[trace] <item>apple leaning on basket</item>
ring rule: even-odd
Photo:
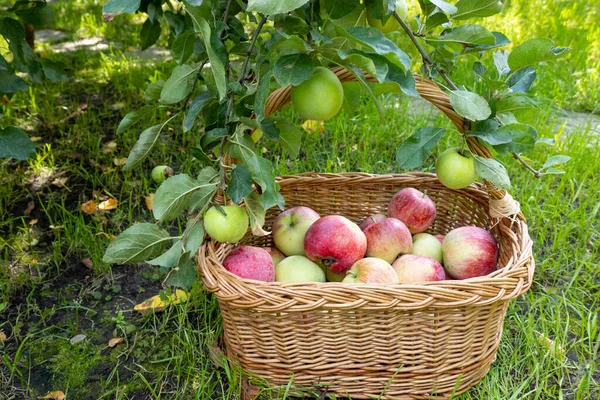
[[[311,208],[300,206],[291,208],[278,215],[273,222],[272,234],[275,247],[240,246],[229,253],[222,264],[227,270],[243,278],[269,282],[333,282],[379,284],[392,283],[405,283],[414,284],[451,279],[465,279],[487,275],[495,270],[498,256],[498,247],[495,239],[487,230],[474,226],[464,226],[452,230],[445,235],[433,235],[425,232],[434,225],[436,214],[436,205],[427,194],[413,188],[404,188],[395,194],[390,201],[386,215],[376,214],[369,216],[361,222],[360,226],[341,215],[321,216]],[[247,215],[238,213],[237,206],[227,206],[226,215],[216,210],[209,210],[205,218],[206,230],[214,240],[235,242],[241,239],[246,232],[248,225]]]

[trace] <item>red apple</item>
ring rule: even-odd
[[[247,246],[240,246],[228,254],[223,263],[223,265],[228,271],[245,279],[251,279],[269,282],[274,281],[275,273],[274,265],[270,255],[265,249],[257,247]]]
[[[398,276],[399,282],[402,283],[415,283],[446,280],[446,275],[444,269],[438,261],[428,257],[407,254],[400,257],[393,263],[393,267]]]
[[[320,215],[310,208],[301,206],[286,210],[278,215],[274,220],[272,228],[273,240],[278,249],[287,256],[296,255],[305,255],[304,250],[304,240],[306,232],[311,225],[320,218]]]
[[[368,217],[361,223],[359,227],[363,232],[370,226],[388,217],[382,214],[375,214],[373,215]]]
[[[333,272],[337,274],[346,272],[355,262],[364,257],[366,251],[367,243],[365,235],[356,224],[344,217],[337,215],[329,215],[321,218],[312,224],[306,233],[304,244],[304,248],[306,255],[309,259],[325,266]]]
[[[388,216],[399,219],[406,224],[412,234],[423,232],[429,228],[434,222],[436,215],[436,208],[434,202],[425,194],[414,188],[404,188],[395,194],[388,206]]]
[[[367,241],[367,247],[366,256],[380,258],[391,264],[400,254],[410,253],[413,244],[411,235],[409,230],[404,223],[397,219],[393,218],[385,218],[367,227],[364,231]]]
[[[488,275],[496,269],[498,253],[498,247],[496,241],[492,235],[485,229],[473,226],[467,226],[454,229],[446,235],[442,244],[444,264],[449,275],[457,279],[465,279],[480,276]]]
[[[369,284],[392,283],[398,283],[398,277],[392,266],[382,259],[371,257],[367,257],[356,262],[351,268],[342,282],[345,283],[365,283]]]
[[[268,252],[273,262],[274,266],[276,266],[285,258],[286,258],[284,254],[276,248],[274,247],[265,247],[264,249]]]

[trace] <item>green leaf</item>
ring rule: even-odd
[[[210,130],[203,135],[201,139],[201,144],[202,148],[209,148],[210,144],[215,142],[229,135],[226,128],[216,128]],[[215,146],[210,147],[211,148]]]
[[[161,27],[159,21],[152,21],[148,17],[142,26],[140,35],[141,39],[141,49],[144,50],[150,47],[156,43],[160,36],[161,32]]]
[[[351,13],[354,9],[360,5],[360,0],[326,0],[320,4],[322,4],[329,15],[331,19],[338,19],[343,17]]]
[[[555,144],[555,139],[551,138],[541,138],[536,141],[536,145],[537,143],[541,143],[552,146]]]
[[[252,178],[249,169],[243,165],[237,165],[231,173],[231,179],[228,185],[227,190],[227,194],[235,204],[238,204],[242,198],[243,198],[253,191],[252,184]]]
[[[270,69],[260,76],[257,89],[255,96],[254,107],[254,112],[257,122],[261,123],[264,117],[265,107],[266,101],[268,97],[270,90],[270,82],[274,72]]]
[[[338,49],[338,54],[341,59],[353,64],[367,71],[380,82],[384,82],[385,78],[388,73],[388,60],[384,57],[377,54],[367,53],[355,49],[345,50]]]
[[[248,2],[247,11],[252,11],[267,15],[281,14],[290,12],[306,4],[310,0],[275,0],[277,1],[269,0],[249,0]]]
[[[396,0],[364,0],[365,7],[369,15],[376,19],[382,20],[386,17],[390,15],[396,8]]]
[[[201,183],[185,174],[181,174],[169,178],[161,184],[154,197],[152,210],[155,218],[160,221],[175,219],[182,214],[183,210],[187,207],[192,194],[204,187],[212,189],[216,185],[211,182]]]
[[[495,149],[501,152],[504,151],[508,151],[518,153],[525,153],[534,149],[538,134],[535,128],[530,125],[519,123],[514,123],[510,124],[504,125],[497,129],[499,133],[505,134],[511,137],[511,142],[501,145],[496,146]]]
[[[557,155],[550,157],[544,164],[542,168],[545,169],[549,168],[553,166],[563,164],[569,161],[571,158],[570,156],[562,155]]]
[[[428,156],[432,148],[436,145],[446,132],[446,130],[442,128],[425,127],[417,130],[396,149],[396,162],[400,168],[411,169],[420,167]]]
[[[165,125],[166,124],[157,124],[143,131],[129,154],[127,161],[123,169],[125,171],[129,171],[138,166],[148,155],[157,142],[160,134]]]
[[[198,115],[207,103],[211,98],[211,94],[207,91],[196,96],[192,101],[184,117],[183,122],[183,132],[185,133],[191,130]]]
[[[225,98],[227,91],[227,82],[224,64],[224,62],[217,52],[216,46],[218,45],[222,46],[222,43],[218,39],[217,35],[212,33],[211,29],[208,23],[205,19],[194,19],[194,21],[203,36],[203,42],[211,65],[211,69],[219,95],[219,100],[223,100]]]
[[[50,7],[48,7],[46,1],[26,1],[22,2],[18,1],[10,11],[14,11],[17,16],[23,21],[28,24],[36,26],[43,26],[52,24],[54,17],[53,13]],[[19,7],[22,3],[23,7]]]
[[[13,93],[17,91],[26,91],[29,87],[28,83],[11,71],[3,69],[4,70],[0,70],[0,94],[8,94]]]
[[[544,171],[543,174],[563,174],[566,172],[563,170],[551,167]]]
[[[176,38],[171,46],[171,50],[173,57],[178,64],[182,64],[186,62],[193,53],[196,40],[197,39],[196,34],[193,30],[187,30]]]
[[[463,90],[454,90],[450,92],[450,102],[456,112],[460,115],[473,121],[478,121],[487,119],[491,114],[491,110],[486,100],[482,97],[475,93]]]
[[[273,74],[279,84],[284,87],[290,84],[296,86],[311,77],[314,68],[313,59],[305,53],[294,53],[278,58],[274,65]]]
[[[518,112],[519,111],[528,110],[532,108],[537,107],[537,103],[529,97],[522,95],[514,95],[501,98],[500,100],[496,102],[496,113]]]
[[[554,44],[552,40],[543,38],[534,38],[526,41],[516,46],[510,54],[508,58],[508,64],[513,71],[524,67],[530,65],[556,57],[558,55],[552,50],[555,50]]]
[[[509,52],[505,50],[500,50],[495,53],[493,57],[495,65],[500,77],[507,75],[510,71],[510,68],[508,64],[508,60]]]
[[[367,82],[365,77],[361,69],[353,65],[345,65],[344,67],[349,71],[356,77],[358,82],[360,83],[362,87],[368,94],[376,106],[381,120],[384,120],[384,114],[383,109],[380,102],[375,96],[370,86]]]
[[[438,38],[432,37],[427,37],[426,40],[430,42],[453,42],[465,45],[496,45],[496,38],[492,33],[482,26],[473,24],[467,24],[452,29],[450,32],[443,35]]]
[[[497,0],[459,0],[456,4],[457,12],[451,17],[455,20],[464,20],[472,18],[485,18],[499,13],[502,11],[503,5],[501,1]]]
[[[132,226],[122,233],[110,243],[103,257],[103,262],[108,263],[117,263],[122,264],[134,262],[141,262],[158,256],[163,252],[166,244],[172,239],[167,232],[159,228],[157,225],[149,223],[140,223]]]
[[[475,130],[467,134],[471,136],[477,137],[481,139],[485,142],[491,145],[496,145],[510,143],[512,140],[512,136],[505,132],[498,130],[499,123],[494,120],[485,120],[478,123]]]
[[[442,10],[444,12],[448,14],[455,14],[458,10],[456,6],[445,1],[441,0],[428,0]]]
[[[274,118],[276,124],[280,132],[279,136],[279,140],[284,150],[288,153],[291,158],[296,158],[300,150],[302,137],[302,132],[292,123],[286,119],[281,117],[279,118]],[[356,82],[352,82],[356,84]]]
[[[164,88],[165,83],[166,82],[162,80],[158,80],[149,84],[145,92],[145,100],[148,101],[154,101],[159,99],[163,88]]]
[[[341,84],[344,90],[343,108],[345,112],[349,114],[353,114],[360,105],[361,95],[361,85],[357,82],[345,82]],[[294,158],[298,155],[294,156]]]
[[[185,259],[175,268],[170,272],[165,282],[165,285],[170,286],[179,287],[185,289],[191,288],[196,280],[196,265],[192,261]]]
[[[35,144],[33,143],[25,132],[18,128],[9,126],[9,127],[0,130],[0,158],[13,158],[22,161],[27,160],[35,154]]]
[[[185,251],[190,253],[191,255],[195,255],[204,240],[204,229],[201,223],[196,220],[190,220],[186,225],[186,229],[184,233],[184,245]]]
[[[114,17],[122,13],[133,13],[137,11],[140,5],[140,0],[109,0],[102,8],[102,13],[105,20],[107,22],[111,21]]]
[[[259,125],[259,130],[260,128],[265,135],[265,136],[274,141],[279,141],[280,131],[279,127],[275,124],[272,118],[265,118],[267,119],[263,119]]]
[[[438,12],[436,13],[431,15],[427,18],[426,23],[426,29],[429,31],[433,30],[436,27],[449,22],[448,17],[442,12]]]
[[[160,266],[166,268],[171,268],[177,266],[180,258],[183,252],[183,249],[181,240],[177,240],[170,249],[165,252],[159,256],[150,260],[146,260],[147,263],[151,265]]]
[[[244,203],[249,217],[252,233],[256,236],[264,236],[269,233],[265,231],[262,228],[265,222],[265,216],[266,214],[265,209],[262,204],[263,202],[260,195],[255,192],[251,192],[248,196],[245,197],[245,201]]]
[[[510,188],[510,180],[506,168],[496,160],[478,156],[475,156],[475,170],[480,177],[494,183],[498,188],[505,189]]]
[[[202,186],[199,190],[193,193],[189,201],[188,207],[190,212],[201,211],[211,200],[217,190],[218,180],[218,173],[213,167],[204,167],[199,174],[197,178],[198,183]]]
[[[388,73],[385,79],[386,82],[396,83],[399,87],[402,92],[407,95],[416,98],[421,97],[416,89],[416,83],[413,75],[410,70],[404,71],[399,67],[393,64],[389,63],[388,66]]]
[[[46,58],[40,58],[39,62],[45,75],[47,79],[53,82],[63,82],[68,81],[68,77],[66,73],[63,72],[64,66],[62,63],[52,61]]]
[[[505,125],[513,123],[517,123],[518,121],[514,115],[510,112],[505,112],[501,113],[497,113],[496,115],[496,119],[500,121],[501,124]]]
[[[335,28],[338,35],[349,38],[358,43],[369,48],[378,54],[383,56],[393,63],[404,68],[405,72],[410,69],[410,57],[405,53],[393,42],[377,29],[364,27],[354,27],[346,30],[339,25],[335,24]]]
[[[151,113],[156,110],[157,107],[153,105],[146,105],[137,111],[134,111],[127,113],[120,123],[117,129],[117,136],[123,132],[127,129],[132,126],[146,117]]]
[[[536,71],[532,67],[528,66],[516,71],[509,76],[506,83],[514,93],[525,92],[529,89],[536,78]]]
[[[189,95],[193,88],[196,77],[197,69],[187,64],[183,64],[175,67],[172,72],[170,77],[165,83],[160,95],[160,102],[166,104],[173,104],[182,101]]]

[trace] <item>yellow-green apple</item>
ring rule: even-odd
[[[478,177],[475,169],[474,158],[468,150],[462,150],[458,148],[449,148],[440,155],[436,162],[436,174],[441,183],[451,189],[460,189],[466,187],[475,181]]]
[[[378,214],[375,214],[368,217],[359,225],[360,229],[364,232],[367,228],[375,223],[387,218],[388,217],[383,214]]]
[[[328,282],[342,282],[346,275],[347,274],[343,273],[337,274],[332,272],[328,269],[326,269],[326,277]]]
[[[396,30],[401,27],[399,23],[392,14],[387,21],[383,25],[382,20],[373,18],[367,11],[367,20],[370,26],[379,30],[383,33],[388,33]],[[407,5],[405,0],[396,0],[396,11],[402,19],[406,21],[408,14],[408,10]]]
[[[393,268],[397,274],[400,283],[415,283],[446,280],[446,275],[444,269],[438,261],[428,257],[420,256],[411,254],[407,254],[398,258],[393,264]]]
[[[264,248],[269,254],[274,264],[274,266],[277,266],[285,257],[285,255],[275,247],[264,247]]]
[[[434,222],[436,215],[436,208],[435,204],[425,193],[413,188],[404,188],[395,194],[388,205],[388,216],[396,218],[405,223],[412,234],[423,232],[429,228]]]
[[[328,120],[337,114],[341,108],[343,103],[343,87],[340,81],[335,74],[330,69],[319,66],[314,69],[311,77],[291,89],[291,100],[295,109],[304,119],[311,120]]]
[[[159,166],[155,166],[151,172],[151,177],[155,182],[159,184],[163,182],[167,177],[173,176],[174,173],[173,169],[167,166],[163,165]]]
[[[365,235],[355,223],[342,216],[336,215],[329,215],[321,218],[312,224],[306,233],[304,244],[305,254],[309,259],[327,267],[332,272],[337,274],[344,273],[351,268],[354,263],[364,257],[367,246],[367,241]]]
[[[400,254],[410,253],[413,244],[411,234],[409,230],[403,222],[395,218],[386,218],[371,225],[363,231],[367,239],[367,247],[366,256],[379,258],[391,264]]]
[[[249,220],[247,213],[243,208],[237,205],[230,205],[221,207],[225,215],[214,206],[207,211],[204,216],[204,226],[206,231],[212,239],[221,242],[227,242],[234,243],[240,240],[245,234],[248,228]]]
[[[319,214],[310,208],[301,206],[288,209],[278,215],[273,222],[272,233],[274,242],[278,249],[287,256],[296,255],[305,255],[304,248],[304,239],[307,231],[312,224],[320,218]]]
[[[447,271],[450,276],[457,279],[464,279],[487,275],[495,270],[498,256],[498,248],[497,243],[493,236],[485,229],[473,226],[465,226],[453,230],[446,234],[442,245],[444,262]]]
[[[324,270],[317,264],[303,256],[295,255],[284,258],[275,268],[275,280],[278,282],[326,282],[326,276]]]
[[[273,282],[275,275],[275,271],[273,262],[268,252],[264,249],[259,247],[245,246],[240,246],[229,253],[223,262],[223,265],[228,271],[245,279],[251,279],[268,282]]]
[[[393,283],[398,283],[398,277],[392,266],[387,262],[381,259],[372,257],[367,257],[356,262],[347,273],[342,283],[365,283],[370,284]]]
[[[443,258],[442,245],[441,241],[435,236],[425,233],[418,233],[413,236],[413,245],[412,249],[410,253],[414,255],[422,256],[431,258],[441,263],[443,262]]]

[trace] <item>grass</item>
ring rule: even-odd
[[[178,172],[198,172],[185,151],[197,140],[193,133],[183,135],[177,123],[162,139],[152,157],[134,172],[124,173],[113,161],[126,156],[140,132],[132,129],[117,137],[114,129],[124,114],[143,105],[143,91],[148,82],[165,78],[173,63],[145,61],[124,54],[136,43],[135,35],[140,29],[138,17],[119,18],[107,25],[99,18],[100,0],[52,2],[59,28],[65,29],[71,39],[96,36],[122,41],[104,53],[79,51],[52,55],[47,44],[38,45],[53,58],[65,62],[74,72],[71,82],[40,85],[14,98],[3,120],[24,127],[38,142],[38,156],[28,162],[0,161],[0,330],[9,337],[0,344],[0,399],[33,398],[60,389],[70,398],[125,399],[141,398],[196,399],[235,398],[240,387],[239,371],[227,367],[215,350],[222,329],[217,302],[197,285],[191,290],[190,301],[153,315],[137,315],[132,306],[159,292],[164,273],[147,265],[107,266],[100,261],[111,234],[117,234],[135,221],[153,220],[142,199],[158,188],[148,177],[154,164],[168,164]],[[599,353],[600,277],[597,261],[600,257],[600,152],[597,135],[584,125],[569,133],[553,108],[545,107],[522,117],[537,126],[542,137],[557,139],[554,146],[540,144],[530,159],[538,167],[553,153],[571,155],[565,174],[536,180],[513,160],[505,160],[513,183],[512,194],[520,201],[532,235],[537,266],[533,289],[510,305],[497,361],[481,384],[456,399],[592,399],[600,397]],[[597,89],[599,66],[598,4],[590,2],[511,1],[503,14],[485,23],[502,29],[515,42],[537,35],[549,36],[559,45],[574,48],[557,66],[542,64],[534,87],[536,96],[576,111],[593,111],[600,100]],[[377,173],[399,172],[394,164],[394,148],[416,128],[428,125],[452,128],[444,117],[413,106],[403,97],[384,98],[386,122],[381,123],[373,105],[365,100],[357,115],[341,115],[325,124],[325,133],[304,135],[302,155],[296,160],[281,159],[279,146],[265,143],[266,155],[275,161],[278,173],[359,171]],[[84,201],[104,196],[118,199],[118,209],[91,217],[78,208]],[[432,170],[436,155],[457,141],[457,135],[447,135],[427,161],[424,170]],[[125,343],[109,349],[107,342],[114,336],[125,337]],[[471,80],[466,67],[460,65],[458,83]],[[88,339],[74,346],[68,340],[81,333]],[[148,125],[165,119],[159,113],[147,121]],[[266,391],[266,397],[281,398],[281,393]],[[31,201],[35,207],[28,216],[24,212]],[[89,257],[92,269],[79,262]],[[68,178],[62,187],[59,178]],[[281,111],[294,117],[290,109]]]

